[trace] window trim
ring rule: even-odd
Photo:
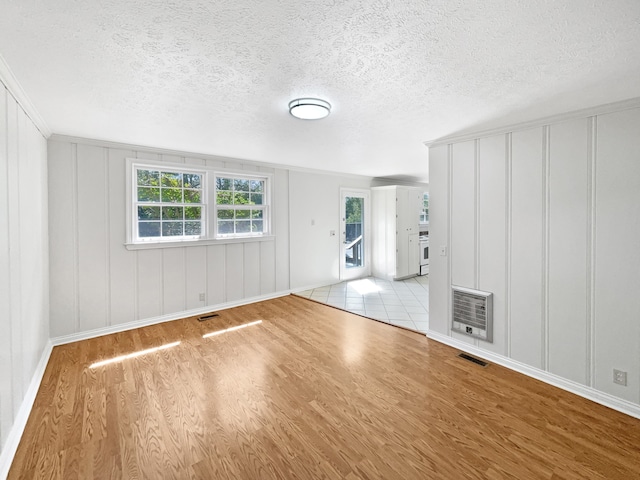
[[[271,200],[273,180],[273,174],[265,172],[246,171],[192,164],[183,164],[152,160],[126,158],[125,208],[126,236],[124,245],[127,250],[134,250],[220,244],[274,241],[271,207]],[[135,203],[134,194],[137,190],[137,178],[133,176],[134,168],[140,168],[203,174],[203,180],[203,232],[199,238],[171,238],[159,240],[145,240],[141,241],[137,239],[137,217],[133,211]],[[249,179],[265,179],[264,206],[264,233],[235,236],[226,235],[222,236],[217,236],[217,211],[215,181],[217,177]]]
[[[213,196],[212,211],[212,237],[217,240],[228,239],[251,238],[267,236],[271,235],[270,202],[271,194],[270,190],[271,180],[269,175],[257,173],[229,172],[218,170],[214,170],[211,182],[213,186],[212,191]],[[219,209],[227,209],[238,210],[251,209],[251,206],[237,208],[236,205],[219,205],[217,202],[216,188],[217,178],[225,178],[247,180],[264,180],[263,203],[256,208],[263,211],[263,231],[260,233],[251,233],[240,235],[236,235],[222,234],[218,233],[218,222],[217,213]]]
[[[141,162],[132,162],[129,171],[131,177],[130,181],[131,195],[129,198],[130,206],[128,210],[131,217],[131,222],[129,222],[131,243],[137,244],[178,242],[195,241],[208,237],[208,188],[208,172],[203,169],[198,169],[190,168],[185,165],[181,167],[167,164],[158,165]],[[139,186],[137,182],[137,175],[133,174],[139,170],[155,170],[163,172],[196,174],[202,176],[201,199],[201,203],[192,205],[202,208],[202,212],[201,220],[202,226],[200,235],[193,235],[189,236],[185,235],[173,237],[138,237],[139,219],[134,214],[135,207],[141,203],[151,203],[149,202],[140,202],[134,192],[135,187],[136,193]],[[189,205],[189,204],[183,202],[175,204],[184,207]],[[158,202],[158,206],[162,208],[167,202]]]

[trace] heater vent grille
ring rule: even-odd
[[[453,314],[452,323],[452,330],[467,335],[484,340],[492,343],[492,293],[475,290],[457,286],[452,286],[452,310]]]

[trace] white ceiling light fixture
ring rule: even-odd
[[[300,98],[291,101],[289,104],[289,111],[291,115],[297,118],[305,120],[315,120],[324,118],[328,116],[331,110],[331,106],[329,102],[314,98]]]

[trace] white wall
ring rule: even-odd
[[[47,162],[46,141],[11,93],[0,82],[0,324],[2,328],[0,340],[0,444],[3,450],[7,445],[7,440],[44,352],[49,338],[47,198]]]
[[[433,146],[430,151],[430,228],[432,253],[430,265],[430,333],[449,337],[605,394],[640,405],[640,156],[640,107],[591,116],[584,116],[491,136]],[[450,284],[494,292],[494,341],[491,345],[450,331]],[[613,368],[629,372],[627,387],[612,383]],[[449,255],[440,256],[440,247],[447,247]]]
[[[341,237],[340,226],[340,187],[361,188],[369,188],[372,178],[366,177],[329,175],[297,171],[290,171],[291,254],[291,288],[296,289],[301,287],[335,283],[339,281],[339,253]],[[331,229],[337,233],[334,237],[330,236]]]
[[[168,154],[152,149],[138,149],[54,136],[49,142],[50,235],[51,247],[51,336],[55,337],[93,330],[227,302],[264,295],[288,288],[288,174],[286,170],[260,167],[212,157]],[[273,173],[272,217],[275,239],[267,241],[129,251],[125,248],[126,176],[126,158],[136,158]],[[199,301],[200,293],[204,293],[206,301]]]
[[[345,177],[275,168],[262,164],[187,154],[58,136],[49,139],[49,161],[51,273],[51,336],[55,338],[124,324],[284,291],[291,289],[336,281],[339,252],[338,236],[329,238],[329,229],[339,230],[339,186],[369,186],[371,178],[353,176]],[[138,158],[268,173],[273,175],[272,218],[275,240],[129,251],[125,248],[126,174],[126,158]],[[205,293],[206,301],[199,301],[199,293]]]

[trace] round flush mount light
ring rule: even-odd
[[[290,114],[297,118],[305,120],[315,120],[324,118],[329,115],[332,106],[327,102],[323,100],[312,98],[300,98],[291,101],[289,104],[289,110]]]

